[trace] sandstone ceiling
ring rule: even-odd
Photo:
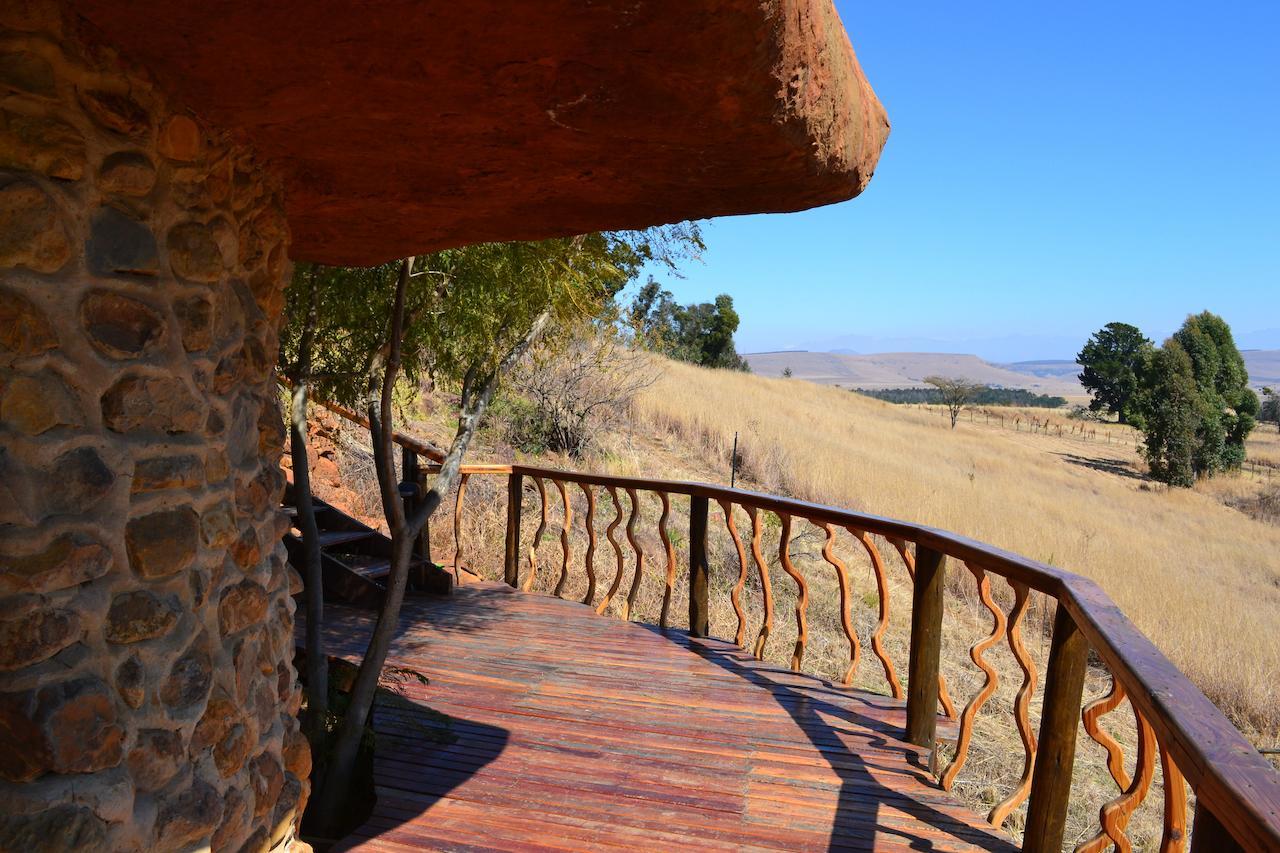
[[[789,211],[845,200],[859,194],[870,178],[889,130],[886,116],[862,73],[830,0],[464,0],[389,0],[375,4],[306,0],[176,3],[171,0],[73,0],[75,9],[126,57],[141,64],[198,116],[248,142],[284,178],[295,259],[358,265],[473,241],[535,238],[730,214]]]

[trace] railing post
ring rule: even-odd
[[[407,447],[402,447],[402,455],[401,490],[404,513],[406,518],[411,516],[418,506],[421,498],[421,480],[419,460],[417,454]],[[419,564],[411,567],[409,574],[409,584],[411,588],[424,589],[426,584],[426,565]],[[413,556],[422,558],[420,541],[414,543]],[[402,488],[405,484],[414,487],[409,494]]]
[[[916,548],[911,631],[908,672],[906,737],[908,742],[931,749],[930,764],[931,770],[936,756],[936,726],[938,710],[938,677],[942,628],[945,555],[917,543]]]
[[[513,588],[519,587],[519,558],[523,481],[523,474],[512,472],[508,477],[508,497],[504,573],[504,581]]]
[[[708,637],[710,632],[709,625],[708,592],[709,570],[706,550],[709,498],[692,495],[689,519],[689,618],[690,634],[695,637]]]
[[[1197,799],[1191,843],[1191,853],[1235,853],[1244,849],[1210,810],[1203,799]]]
[[[1088,646],[1087,641],[1062,603],[1058,602],[1046,675],[1042,715],[1023,844],[1023,849],[1029,851],[1061,851],[1070,796],[1077,731],[1079,725]]]

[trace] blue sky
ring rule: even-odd
[[[1225,316],[1244,347],[1280,347],[1280,2],[1197,4],[1174,2],[837,2],[863,67],[894,125],[871,187],[851,202],[796,214],[723,218],[706,224],[707,253],[681,280],[660,276],[682,301],[701,301],[728,291],[742,314],[737,347],[744,352],[784,348],[921,349],[969,351],[997,360],[1071,357],[1092,330],[1113,319],[1132,322],[1160,341],[1189,313],[1209,309]]]

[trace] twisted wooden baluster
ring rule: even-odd
[[[751,551],[759,572],[765,611],[764,619],[754,646],[753,653],[756,658],[762,660],[773,623],[773,599],[769,574],[766,562],[761,551],[762,528],[759,510],[754,507],[747,507],[752,526]]]
[[[636,556],[635,570],[633,578],[623,610],[623,619],[629,622],[633,605],[641,583],[644,554],[634,535],[634,527],[638,514],[639,506],[636,490],[628,487],[626,490],[631,502],[631,510],[626,527],[626,534]]]
[[[594,523],[595,503],[594,492],[591,486],[585,483],[579,483],[581,488],[585,495],[587,502],[587,509],[584,522],[588,537],[588,543],[584,559],[584,566],[587,577],[587,590],[582,603],[589,606],[595,594],[596,584],[596,577],[594,569],[594,554],[596,542],[596,536],[594,530]]]
[[[939,683],[938,698],[948,719],[953,720],[957,719],[957,712],[949,693],[945,676],[940,672],[938,678]],[[889,540],[899,554],[911,580],[914,582],[915,576],[915,564],[914,555],[907,549],[905,540],[894,538]]]
[[[822,552],[823,558],[835,569],[839,583],[840,597],[840,615],[842,626],[850,647],[850,661],[842,680],[844,686],[852,686],[860,656],[860,644],[853,625],[851,613],[852,599],[846,565],[835,555],[834,548],[836,536],[836,527],[827,522],[823,527],[826,537]]]
[[[797,637],[791,661],[791,670],[799,672],[807,642],[807,624],[806,615],[808,600],[808,588],[802,574],[796,570],[789,556],[789,545],[791,537],[792,519],[790,514],[782,513],[780,517],[781,521],[781,529],[779,545],[779,556],[782,567],[797,585],[796,615]]]
[[[1010,813],[1026,799],[1030,792],[1037,745],[1029,715],[1030,701],[1035,688],[1037,677],[1035,666],[1022,641],[1021,626],[1029,604],[1029,589],[1025,584],[1009,581],[1016,598],[1009,619],[1008,644],[1023,673],[1023,681],[1015,699],[1014,714],[1024,750],[1024,770],[1018,786],[1005,800],[995,806],[989,814],[988,821],[999,829]]]
[[[1130,778],[1124,766],[1123,751],[1119,743],[1108,733],[1100,727],[1100,718],[1117,708],[1126,698],[1125,687],[1112,675],[1110,692],[1089,704],[1082,710],[1082,721],[1087,734],[1107,751],[1107,767],[1118,788],[1123,791],[1130,785]]]
[[[734,520],[732,503],[726,500],[719,500],[718,502],[724,514],[727,528],[737,551],[740,571],[737,582],[731,591],[731,601],[737,620],[737,628],[734,642],[739,647],[745,647],[746,616],[741,603],[741,593],[745,586],[747,574],[747,563],[745,550]]]
[[[1164,745],[1160,744],[1159,752],[1164,784],[1164,808],[1163,829],[1160,853],[1180,853],[1185,850],[1187,834],[1187,795],[1183,777]]]
[[[615,517],[606,529],[606,537],[614,549],[616,560],[616,570],[614,579],[604,598],[596,610],[596,614],[604,614],[620,586],[624,565],[624,560],[621,546],[615,537],[615,532],[622,519],[622,509],[616,487],[607,485],[607,490],[611,497],[615,508]]]
[[[668,627],[669,609],[674,590],[676,561],[675,556],[675,551],[666,526],[670,511],[670,502],[669,497],[665,492],[659,491],[657,495],[662,505],[662,509],[658,524],[659,535],[664,547],[666,556],[666,570],[665,585],[660,615],[660,627],[664,629]]]
[[[871,638],[872,651],[881,663],[893,697],[900,700],[905,695],[893,665],[883,645],[883,638],[890,622],[890,604],[886,573],[882,558],[871,537],[863,531],[849,526],[848,531],[861,542],[871,561],[876,581],[879,601],[879,619]]]
[[[453,530],[455,542],[454,572],[456,581],[460,581],[460,570],[463,551],[461,543],[461,512],[467,485],[470,475],[463,472],[460,478],[455,501],[453,524]]]
[[[531,476],[538,492],[541,508],[539,525],[536,530],[528,556],[530,571],[522,588],[526,592],[531,590],[537,571],[537,549],[548,524],[548,505],[544,481],[540,477]]]
[[[966,706],[961,715],[960,730],[955,755],[940,779],[944,790],[950,791],[955,779],[967,760],[972,737],[974,723],[978,712],[998,687],[999,681],[997,670],[983,659],[984,653],[1001,640],[1005,632],[1006,620],[1003,612],[995,603],[991,596],[990,583],[983,568],[965,562],[966,566],[977,581],[981,601],[993,616],[993,627],[989,636],[973,644],[970,649],[970,658],[984,673],[986,677],[982,687]]]
[[[566,485],[563,481],[555,480],[554,483],[561,497],[564,512],[560,537],[562,548],[562,564],[560,574],[553,592],[556,597],[562,597],[562,592],[568,578],[569,566],[571,559],[570,533],[572,522],[572,511],[570,501],[567,494]]]
[[[1154,776],[1154,762],[1157,749],[1154,731],[1134,707],[1134,716],[1138,731],[1138,744],[1135,765],[1135,776],[1122,793],[1101,808],[1099,817],[1102,828],[1099,834],[1075,847],[1076,853],[1099,853],[1112,843],[1119,853],[1131,853],[1132,845],[1124,831],[1132,815],[1145,798]]]

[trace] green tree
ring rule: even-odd
[[[1089,409],[1096,411],[1105,410],[1116,415],[1121,424],[1133,424],[1140,416],[1138,402],[1141,375],[1152,350],[1152,342],[1143,336],[1138,328],[1129,324],[1113,322],[1094,333],[1076,357],[1082,369],[1078,381],[1093,394]]]
[[[1172,485],[1191,486],[1195,479],[1239,467],[1245,459],[1245,441],[1256,424],[1260,408],[1257,395],[1248,387],[1245,366],[1226,321],[1210,312],[1190,316],[1152,357],[1144,373],[1141,399],[1147,458],[1153,476]]]
[[[720,293],[712,303],[677,304],[670,293],[651,277],[639,290],[624,313],[624,320],[638,345],[673,358],[709,367],[746,370],[747,364],[736,351],[733,338],[741,319],[733,306],[732,296]]]
[[[1195,463],[1203,402],[1196,384],[1190,357],[1177,341],[1171,340],[1158,350],[1154,351],[1144,372],[1145,386],[1143,394],[1144,410],[1145,455],[1153,478],[1172,485],[1187,487],[1193,485],[1196,475]]]
[[[1256,424],[1260,408],[1258,397],[1248,386],[1248,375],[1243,358],[1236,346],[1229,325],[1220,317],[1207,311],[1189,317],[1173,336],[1190,358],[1193,374],[1204,404],[1196,458],[1197,473],[1210,475],[1218,471],[1238,468],[1245,460],[1245,440]]]
[[[1261,403],[1259,418],[1262,422],[1274,424],[1280,433],[1280,392],[1268,386],[1262,388],[1262,394],[1264,398]]]

